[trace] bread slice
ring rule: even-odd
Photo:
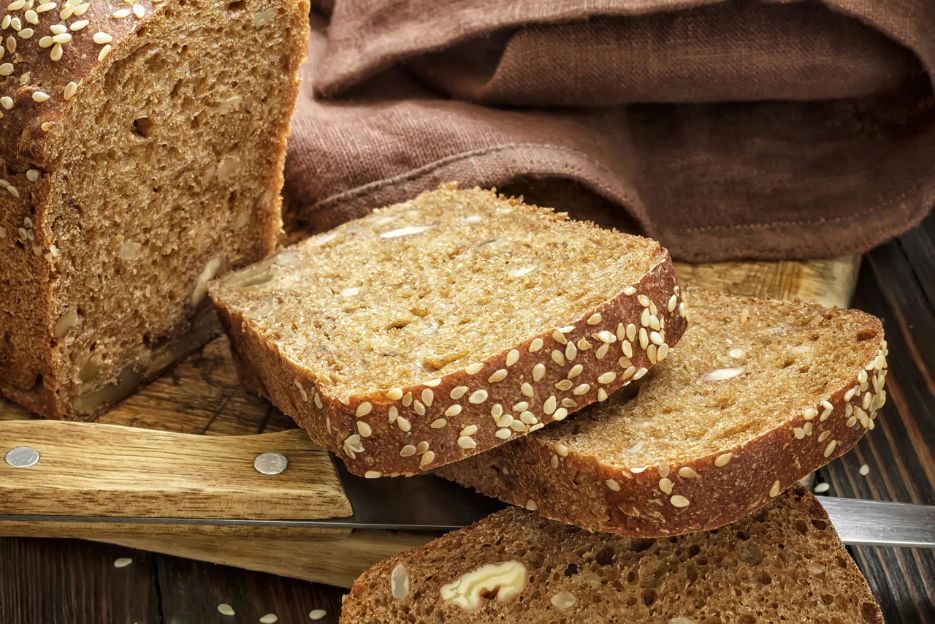
[[[882,615],[864,578],[846,551],[817,500],[798,485],[759,512],[721,530],[655,540],[592,533],[515,508],[506,509],[472,525],[379,563],[358,578],[344,602],[340,623],[373,624],[390,622],[472,624],[514,622],[569,624],[658,622],[662,624],[743,624],[783,622],[789,624],[883,623]]]
[[[439,470],[440,475],[505,501],[539,511],[544,516],[587,528],[633,536],[657,537],[711,529],[730,523],[757,509],[804,476],[849,450],[869,428],[885,399],[886,347],[880,320],[859,311],[828,309],[812,304],[770,301],[691,289],[685,292],[691,323],[678,346],[641,386],[635,399],[616,396],[569,421],[489,453]]]
[[[143,2],[0,0],[0,383],[2,394],[47,417],[90,419],[221,330],[205,297],[207,281],[228,269],[243,267],[271,253],[280,227],[280,193],[289,121],[298,90],[297,71],[307,51],[309,0],[170,0]]]
[[[543,427],[643,376],[680,338],[686,324],[669,255],[656,241],[603,229],[484,190],[458,190],[451,184],[351,222],[285,250],[269,261],[222,279],[210,290],[245,376],[324,447],[337,453],[354,473],[371,477],[417,473],[456,461]]]

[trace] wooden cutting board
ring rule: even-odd
[[[379,560],[430,540],[434,534],[369,531],[298,531],[291,529],[239,532],[192,527],[181,532],[154,526],[88,523],[66,527],[22,523],[3,527],[3,535],[42,537],[78,537],[347,587],[365,569]],[[214,341],[99,419],[101,423],[204,436],[246,436],[295,429],[294,422],[265,401],[245,391],[237,380],[225,338]],[[693,265],[677,263],[676,268],[680,281],[686,285],[727,291],[736,294],[812,301],[846,308],[853,293],[860,261],[858,255],[806,262],[733,262]],[[0,420],[27,420],[36,418],[22,408],[0,399]],[[336,482],[336,474],[322,474],[320,479]],[[313,470],[334,470],[320,461]],[[249,444],[249,437],[229,444]],[[10,444],[0,439],[0,451]]]

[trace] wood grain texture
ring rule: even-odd
[[[30,468],[15,468],[0,461],[0,514],[168,517],[189,518],[319,519],[349,516],[353,513],[329,456],[309,441],[304,432],[293,430],[263,435],[212,437],[90,423],[51,421],[0,421],[0,450],[26,445],[39,451],[42,459]],[[288,468],[279,475],[261,475],[253,466],[255,456],[268,451],[283,453],[289,460]]]
[[[862,440],[853,452],[830,464],[818,474],[819,480],[831,484],[830,495],[935,505],[935,336],[935,217],[929,217],[921,226],[889,244],[873,251],[866,257],[854,299],[854,306],[883,318],[890,351],[887,385],[888,401],[877,420],[877,429]],[[888,624],[922,624],[935,621],[935,550],[868,548],[850,548],[881,606]],[[861,475],[862,465],[869,473]]]

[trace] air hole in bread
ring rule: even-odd
[[[133,121],[132,126],[132,132],[137,135],[143,138],[148,138],[152,135],[153,124],[152,120],[147,117],[142,117]]]
[[[227,6],[227,10],[230,12],[236,12],[244,9],[246,4],[244,0],[237,0],[230,2]]]

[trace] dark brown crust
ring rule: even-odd
[[[552,349],[564,351],[567,346],[554,338],[552,327],[514,347],[519,359],[509,366],[505,363],[510,351],[500,353],[485,361],[480,371],[470,375],[465,369],[442,377],[435,386],[420,385],[401,389],[402,401],[380,393],[351,397],[346,404],[319,393],[307,372],[279,355],[274,346],[264,343],[246,320],[215,300],[217,309],[246,375],[257,379],[272,402],[294,419],[322,446],[336,453],[354,474],[370,477],[421,473],[474,455],[525,435],[526,431],[515,431],[507,440],[496,437],[498,427],[490,410],[497,403],[519,420],[521,410],[510,409],[524,400],[538,423],[547,424],[555,419],[543,410],[543,403],[554,395],[558,408],[571,412],[599,400],[600,389],[609,394],[627,384],[638,373],[624,379],[625,369],[619,365],[620,345],[614,343],[601,360],[595,356],[601,341],[592,336],[604,330],[616,337],[619,323],[640,327],[643,295],[656,307],[667,345],[674,345],[687,327],[670,255],[659,246],[652,268],[635,284],[572,323],[566,341],[576,343],[585,336],[592,345],[561,365],[551,359]],[[631,360],[634,370],[652,367],[648,354],[635,342]],[[574,379],[571,388],[561,391],[555,388],[578,363],[583,369]],[[474,440],[475,448],[462,448],[458,442],[462,431],[474,424],[478,431],[466,436]],[[540,362],[545,366],[544,376],[537,382],[532,378],[532,368]],[[489,397],[479,404],[470,403],[469,397],[482,389]],[[506,380],[489,382],[490,375],[501,369],[507,370]],[[458,399],[451,398],[452,389],[464,385],[470,389]],[[608,371],[616,373],[615,379],[600,384],[597,377]],[[445,411],[452,405],[461,405],[460,414],[446,416]],[[577,401],[572,408],[560,408],[563,397]],[[522,394],[522,383],[531,384],[534,397]],[[529,347],[535,341],[542,341],[541,349],[531,353]],[[583,383],[590,387],[584,394],[573,394]],[[587,321],[599,312],[601,321],[592,325]],[[398,410],[398,418],[391,423],[389,415],[391,409]],[[440,418],[447,423],[438,429],[430,426]],[[424,392],[432,398],[430,406],[421,400]]]
[[[552,442],[534,435],[469,461],[441,468],[439,475],[515,505],[535,507],[541,515],[588,529],[641,537],[669,536],[716,528],[735,521],[765,505],[774,496],[852,448],[872,424],[877,410],[886,396],[881,386],[885,368],[880,371],[880,393],[874,392],[873,377],[877,372],[872,361],[865,369],[868,379],[860,384],[856,370],[851,382],[831,393],[832,412],[822,421],[825,410],[820,403],[814,406],[817,415],[806,421],[804,414],[790,414],[786,423],[743,445],[722,449],[716,454],[690,458],[673,465],[650,466],[638,473],[632,468],[628,473],[604,464],[592,456],[564,450]],[[872,340],[885,358],[886,348],[880,321],[867,315],[874,334]],[[861,406],[865,390],[874,396],[867,419],[859,418],[854,408]],[[670,497],[680,495],[690,502],[686,507],[675,507]],[[716,457],[732,454],[725,466],[715,466]],[[672,483],[668,495],[659,488],[664,477]],[[844,395],[853,387],[862,388],[847,402]],[[619,491],[610,488],[608,480],[613,480]],[[688,469],[698,476],[681,475]]]
[[[405,620],[413,623],[444,622],[507,621],[520,609],[550,616],[541,621],[571,621],[576,615],[573,610],[566,613],[556,613],[529,600],[518,610],[511,602],[500,606],[495,600],[486,601],[484,607],[477,611],[464,610],[444,602],[439,594],[439,586],[478,566],[505,558],[502,548],[489,543],[491,536],[518,530],[532,542],[555,541],[575,561],[577,552],[585,549],[583,542],[590,542],[596,551],[615,540],[614,536],[586,535],[557,530],[531,514],[514,508],[501,511],[472,525],[375,564],[355,581],[343,603],[340,622],[344,624],[374,624],[387,621],[397,613],[393,604],[396,599],[390,594],[392,571],[400,564],[405,567],[412,584],[409,597],[400,603],[400,610],[410,616]],[[795,485],[774,502],[783,509],[774,508],[777,514],[746,518],[734,526],[741,531],[752,523],[770,522],[777,517],[782,522],[806,521],[805,530],[794,528],[795,535],[803,540],[814,540],[836,564],[829,576],[821,576],[826,591],[833,594],[845,593],[847,604],[860,613],[862,623],[883,624],[882,614],[866,581],[838,538],[825,511],[817,499],[799,485]],[[709,597],[725,611],[725,621],[737,621],[734,588],[728,583]],[[564,584],[550,575],[537,574],[533,582],[539,587],[539,595],[549,596]],[[698,533],[684,538],[676,547],[700,549],[700,555],[705,556],[706,534]],[[514,557],[532,569],[537,556],[541,566],[543,554],[533,547]],[[666,561],[654,556],[644,557],[645,569],[668,573],[661,567]],[[685,604],[685,610],[674,613],[657,612],[658,621],[663,622],[676,615],[692,615],[692,604]],[[808,621],[810,604],[791,605],[802,609],[801,621]],[[763,552],[778,545],[754,543]],[[605,586],[604,590],[612,595],[621,588]],[[541,549],[552,550],[550,542]],[[465,544],[477,544],[473,551]],[[606,601],[613,605],[613,598],[607,596]],[[654,552],[641,547],[640,552]]]

